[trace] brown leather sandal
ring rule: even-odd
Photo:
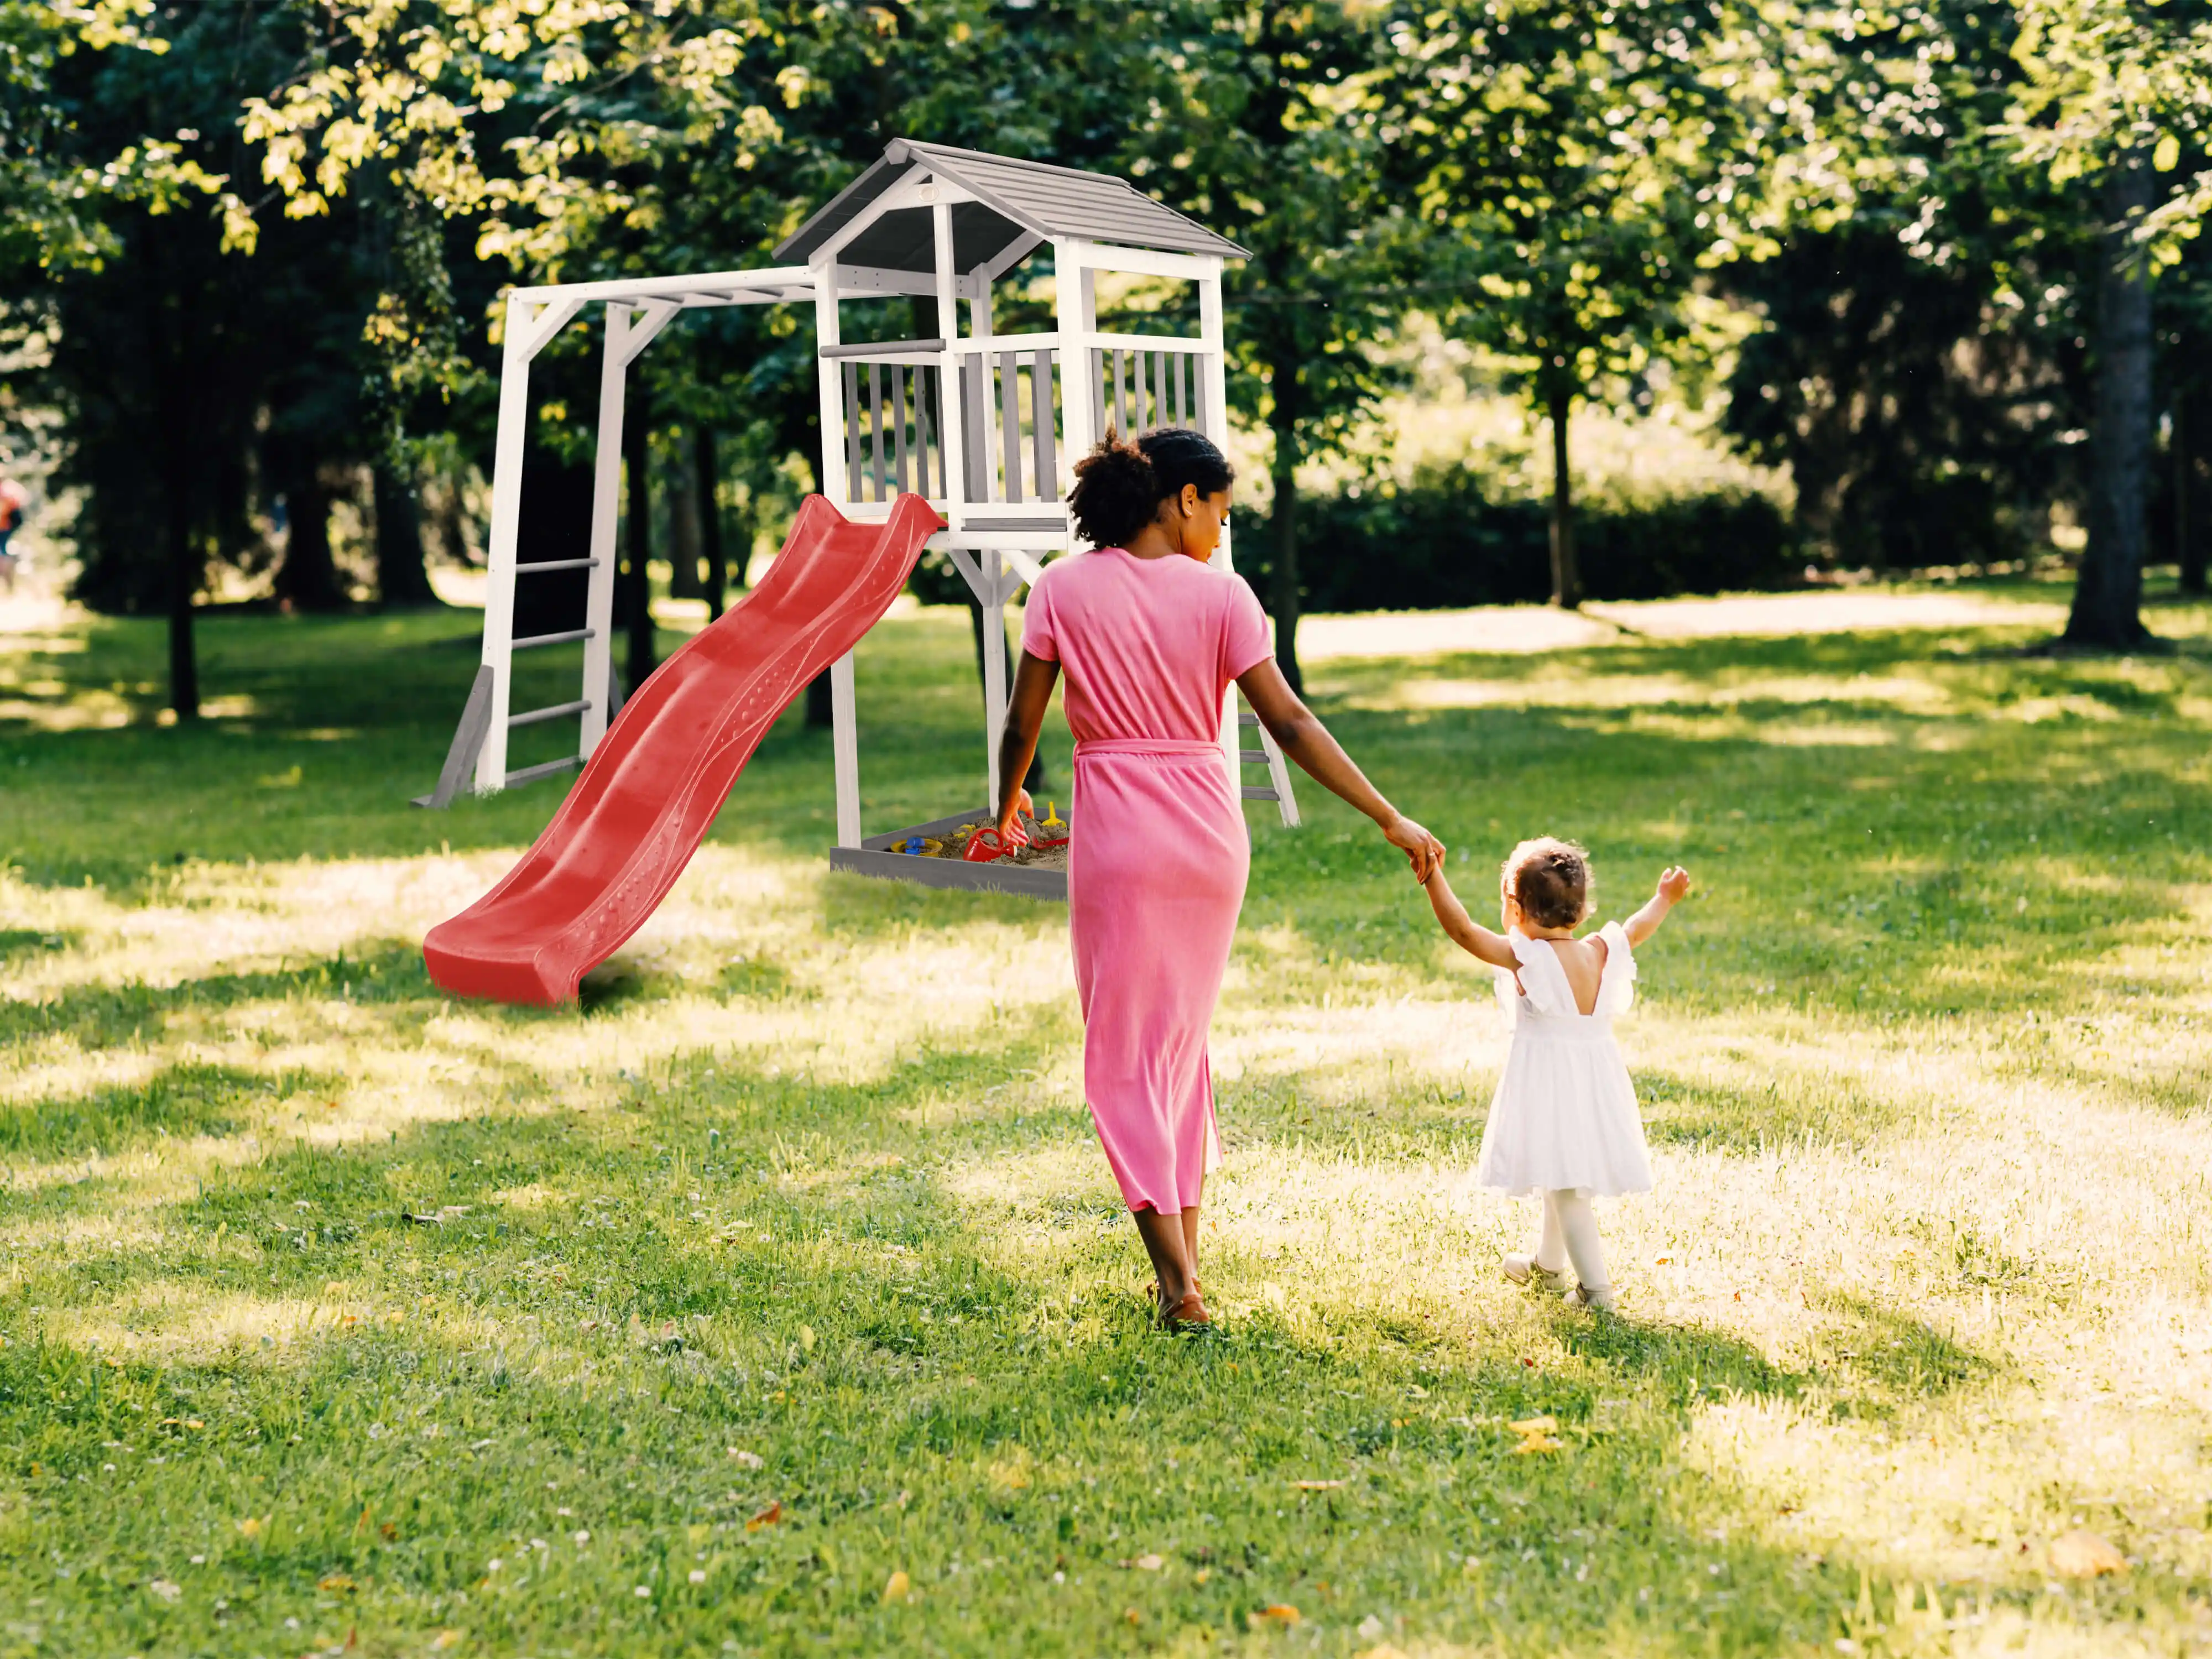
[[[1208,1329],[1213,1325],[1212,1318],[1204,1304],[1199,1290],[1194,1286],[1181,1298],[1171,1310],[1164,1310],[1158,1316],[1163,1328],[1170,1332]]]

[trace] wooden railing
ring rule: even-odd
[[[1066,443],[1058,351],[1050,335],[1031,334],[952,342],[960,397],[963,502],[968,506],[1054,504],[1062,495],[1061,460]],[[883,502],[908,490],[943,501],[951,495],[944,429],[943,340],[918,339],[830,347],[822,355],[840,363],[842,374],[848,499],[855,503]],[[1096,429],[1133,434],[1158,426],[1188,426],[1209,434],[1200,341],[1106,336],[1112,343],[1089,346]]]
[[[1058,354],[1049,347],[1033,346],[1022,349],[990,349],[990,342],[963,343],[963,375],[967,499],[970,504],[1055,502],[1060,495],[1059,458],[1061,447],[1055,368]]]
[[[1100,431],[1110,428],[1127,437],[1163,425],[1188,427],[1218,438],[1208,430],[1200,381],[1200,342],[1176,340],[1153,347],[1143,344],[1091,348],[1091,382],[1097,390],[1096,420]]]
[[[848,499],[854,502],[885,502],[897,494],[911,492],[939,500],[949,494],[949,475],[943,441],[943,394],[936,354],[943,351],[943,341],[932,339],[830,347],[823,351],[823,357],[842,360]]]

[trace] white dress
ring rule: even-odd
[[[1498,994],[1512,1023],[1509,1051],[1482,1139],[1478,1173],[1480,1184],[1516,1194],[1571,1188],[1595,1197],[1650,1191],[1654,1184],[1633,1085],[1612,1034],[1612,1020],[1632,1003],[1636,964],[1624,927],[1613,921],[1601,931],[1607,953],[1593,1013],[1580,1014],[1567,976],[1551,944],[1516,931],[1507,935],[1520,964],[1518,990],[1512,973],[1498,974]]]

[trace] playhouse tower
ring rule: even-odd
[[[1077,547],[1066,503],[1073,462],[1106,433],[1181,423],[1223,441],[1227,434],[1221,277],[1224,261],[1245,251],[1115,177],[902,139],[779,246],[772,269],[516,289],[508,299],[489,550],[490,568],[482,670],[439,788],[425,803],[442,805],[467,778],[483,793],[582,763],[604,734],[615,697],[611,645],[623,397],[628,367],[682,311],[732,304],[811,302],[817,326],[823,491],[850,519],[883,520],[901,492],[924,495],[947,526],[935,538],[1002,633],[1005,605],[1049,558]],[[581,630],[514,639],[515,583],[555,564],[515,562],[530,361],[559,329],[592,303],[605,306],[605,344],[586,616]],[[1187,308],[1159,331],[1105,331],[1098,326],[1097,278],[1107,272],[1188,283],[1196,299],[1194,331]],[[838,848],[862,848],[857,714],[850,653],[831,668]],[[514,652],[575,643],[584,647],[580,696],[544,709],[512,712],[507,694]],[[1051,328],[1003,333],[994,325],[994,286],[1042,249],[1048,249],[1055,307]],[[1224,764],[1246,798],[1279,800],[1285,822],[1297,822],[1285,772],[1273,744],[1243,750],[1232,697],[1224,710]],[[574,715],[580,723],[577,756],[518,772],[507,769],[507,732],[515,726]],[[848,305],[908,295],[936,326],[928,337],[848,341]],[[997,740],[1008,696],[1002,653],[985,651],[988,798],[997,797]],[[1268,766],[1267,786],[1243,787],[1246,763]]]

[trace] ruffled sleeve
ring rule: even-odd
[[[1637,969],[1633,950],[1622,923],[1610,921],[1601,929],[1600,935],[1607,946],[1606,964],[1602,973],[1595,1012],[1608,1015],[1624,1014],[1632,1004]]]
[[[1579,1015],[1572,991],[1556,953],[1548,943],[1534,939],[1516,929],[1506,935],[1520,964],[1519,981],[1530,1007],[1538,1014],[1556,1017]]]

